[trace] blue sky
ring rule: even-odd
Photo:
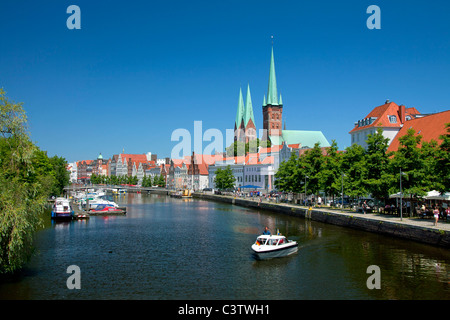
[[[265,0],[251,1],[81,1],[30,1],[0,1],[0,83],[10,100],[23,103],[29,119],[29,130],[33,141],[51,156],[56,154],[72,161],[96,158],[100,152],[107,158],[125,149],[126,153],[154,152],[160,157],[169,156],[177,142],[171,142],[171,133],[179,127],[193,132],[194,121],[201,120],[203,129],[216,128],[224,131],[233,128],[240,86],[244,91],[250,86],[257,130],[262,128],[262,100],[267,90],[272,34],[274,38],[274,48],[278,91],[283,95],[283,117],[288,129],[322,131],[330,142],[336,140],[340,149],[350,146],[350,131],[354,123],[387,99],[417,109],[423,113],[439,112],[450,109],[450,4],[446,1],[269,1]],[[374,4],[381,8],[381,30],[370,30],[366,27],[367,7]],[[81,30],[70,30],[66,27],[67,7],[73,4],[81,8]]]

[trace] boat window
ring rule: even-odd
[[[257,241],[258,242],[262,245],[264,245],[266,241],[266,239],[264,238],[258,238]]]
[[[268,243],[268,245],[276,245],[278,241],[277,239],[270,239]]]

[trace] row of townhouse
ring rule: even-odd
[[[109,160],[104,160],[101,154],[94,160],[84,160],[76,162],[71,170],[75,172],[76,178],[71,180],[75,182],[88,183],[92,174],[111,176],[137,176],[139,185],[145,176],[154,179],[160,176],[164,177],[167,188],[177,190],[182,189],[201,190],[205,188],[215,188],[215,173],[218,168],[230,166],[236,181],[235,186],[239,188],[247,185],[254,185],[266,190],[272,190],[274,183],[274,175],[281,162],[288,159],[296,146],[289,146],[282,145],[269,148],[260,148],[259,152],[236,157],[227,157],[222,154],[210,155],[193,154],[180,159],[157,159],[151,153],[143,154],[115,154]]]
[[[105,162],[101,154],[94,160],[83,160],[75,162],[72,166],[71,173],[71,181],[81,183],[88,183],[92,174],[101,175],[108,175],[109,169],[109,160]],[[76,178],[74,177],[76,174]]]

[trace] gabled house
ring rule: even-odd
[[[407,124],[408,121],[424,116],[415,108],[407,108],[403,105],[398,105],[395,103],[387,100],[384,104],[376,107],[368,114],[363,118],[354,123],[354,128],[349,133],[351,136],[351,143],[360,145],[367,149],[367,145],[366,141],[369,134],[374,134],[377,130],[379,128],[383,129],[383,136],[389,139],[389,143],[391,143],[403,126]]]

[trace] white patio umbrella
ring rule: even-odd
[[[447,192],[443,194],[442,195],[439,191],[433,190],[429,192],[428,191],[427,196],[423,197],[428,200],[445,200],[450,201],[450,192]]]
[[[393,194],[388,197],[390,198],[400,198],[401,197],[401,193],[399,192],[394,194]]]

